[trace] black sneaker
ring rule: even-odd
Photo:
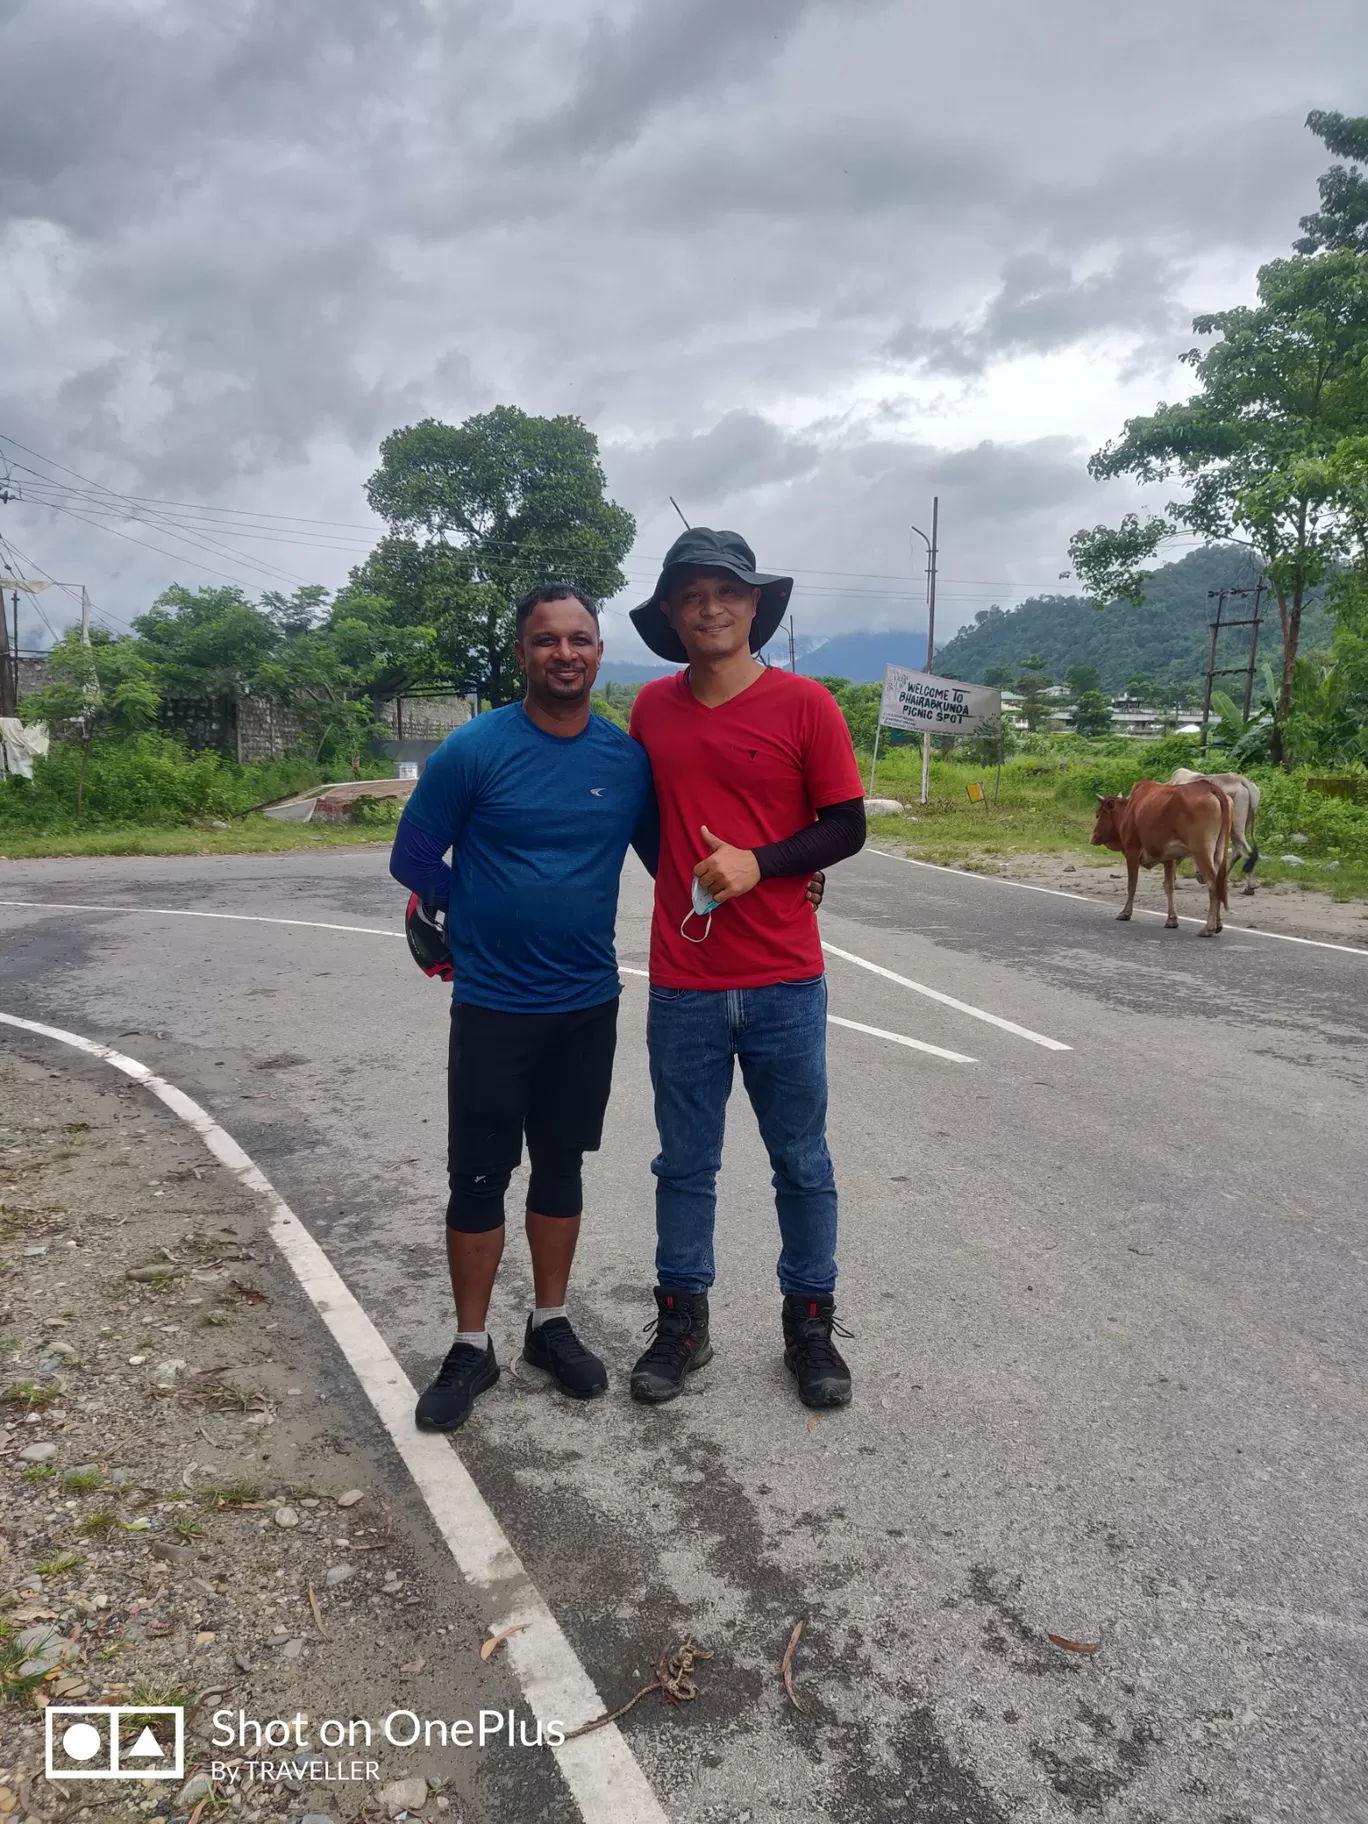
[[[848,1404],[853,1396],[850,1371],[834,1343],[833,1334],[848,1338],[852,1334],[835,1321],[833,1295],[789,1295],[784,1296],[783,1309],[784,1353],[785,1365],[797,1380],[800,1399],[808,1407],[823,1408]]]
[[[535,1327],[529,1314],[522,1353],[524,1362],[550,1376],[564,1393],[576,1399],[591,1399],[605,1392],[609,1384],[604,1363],[580,1342],[567,1318],[552,1318]]]
[[[645,1328],[654,1331],[653,1341],[632,1370],[630,1386],[633,1398],[649,1403],[663,1403],[676,1397],[682,1389],[685,1376],[706,1364],[712,1358],[707,1295],[658,1286],[653,1290],[658,1314]]]
[[[415,1411],[416,1423],[421,1429],[447,1431],[459,1428],[469,1417],[475,1398],[497,1384],[500,1374],[491,1339],[483,1353],[473,1345],[457,1343],[449,1350],[434,1380],[419,1398]]]

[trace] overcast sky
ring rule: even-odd
[[[907,530],[942,499],[941,635],[987,604],[1058,587],[1071,531],[1123,511],[1131,496],[1087,479],[1085,457],[1129,415],[1190,390],[1178,363],[1194,312],[1246,300],[1258,262],[1287,251],[1328,157],[1302,126],[1310,107],[1368,112],[1368,11],[1359,0],[1160,0],[1125,8],[1084,0],[625,0],[603,6],[557,0],[0,0],[0,432],[46,459],[3,444],[26,500],[0,506],[0,528],[32,566],[88,588],[103,614],[125,622],[169,582],[240,581],[250,589],[341,582],[372,539],[361,490],[385,431],[429,414],[452,420],[505,401],[536,413],[577,412],[598,434],[611,490],[639,522],[628,570],[642,595],[676,530],[671,493],[693,521],[740,528],[767,567],[798,572],[793,612],[801,632],[923,625],[921,569]],[[19,464],[82,487],[55,462],[111,490],[185,504],[87,525]],[[627,621],[608,617],[612,656],[648,660]],[[70,619],[72,601],[53,590],[40,599],[53,626]]]

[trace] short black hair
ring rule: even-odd
[[[562,582],[551,582],[535,586],[519,599],[515,607],[515,633],[521,639],[526,621],[534,608],[542,603],[573,599],[579,602],[591,615],[597,624],[599,620],[599,608],[595,599],[577,586]]]

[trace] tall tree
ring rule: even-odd
[[[1239,539],[1254,548],[1278,604],[1282,630],[1282,671],[1270,751],[1283,761],[1302,617],[1309,592],[1341,563],[1354,539],[1352,516],[1327,460],[1342,441],[1368,427],[1368,257],[1346,249],[1270,262],[1258,272],[1258,304],[1196,318],[1193,330],[1213,341],[1184,355],[1199,385],[1190,400],[1126,422],[1122,436],[1092,457],[1089,470],[1098,480],[1126,475],[1148,485],[1177,477],[1188,491],[1158,516],[1125,515],[1119,527],[1079,531],[1069,544],[1074,567],[1095,601],[1141,600],[1147,562],[1171,533],[1188,529],[1211,541]]]
[[[93,628],[87,645],[75,630],[68,631],[52,648],[49,657],[50,684],[24,699],[22,707],[25,721],[45,721],[67,727],[81,743],[75,807],[77,819],[83,816],[86,779],[91,748],[98,739],[142,734],[153,726],[160,701],[152,667],[139,650],[141,641]]]
[[[238,586],[190,588],[174,585],[163,591],[149,610],[134,620],[141,656],[153,666],[160,686],[169,695],[212,698],[229,695],[252,680],[262,662],[272,655],[281,639],[281,629],[265,609],[252,604]]]
[[[1088,736],[1102,736],[1111,732],[1113,725],[1112,707],[1109,698],[1098,689],[1089,689],[1079,693],[1073,707],[1072,716],[1074,729],[1078,734]]]
[[[389,547],[408,540],[413,551],[389,550],[390,566],[404,571],[428,605],[428,587],[441,589],[443,615],[424,614],[445,650],[465,658],[468,682],[497,705],[521,694],[513,657],[513,607],[519,595],[538,581],[565,580],[596,596],[613,595],[626,585],[620,566],[636,533],[632,515],[608,499],[595,436],[575,417],[536,418],[512,406],[500,406],[454,427],[431,419],[392,432],[381,445],[381,464],[366,486],[369,504],[390,526]],[[379,580],[363,565],[364,580],[373,587]]]
[[[1023,672],[1017,681],[1016,688],[1022,700],[1021,711],[1029,731],[1035,733],[1049,716],[1050,704],[1044,693],[1052,683],[1047,671],[1045,659],[1036,652],[1023,662]]]
[[[1335,165],[1318,180],[1322,209],[1300,220],[1304,236],[1293,244],[1297,252],[1306,255],[1341,249],[1368,253],[1368,177],[1358,166],[1368,166],[1368,117],[1347,117],[1337,112],[1311,111],[1305,123],[1333,155],[1351,160],[1350,166]]]

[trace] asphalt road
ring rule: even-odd
[[[627,975],[617,1084],[603,1150],[593,1162],[574,1313],[617,1372],[609,1398],[584,1409],[506,1377],[459,1439],[460,1452],[603,1693],[628,1696],[665,1642],[691,1632],[711,1649],[692,1708],[639,1707],[622,1727],[671,1818],[992,1823],[1096,1817],[1136,1824],[1368,1818],[1364,1267],[1368,958],[1232,930],[1213,942],[1108,908],[867,854],[833,872],[822,927],[830,945],[1038,1035],[1025,1037],[833,955],[831,1013],[972,1058],[958,1063],[841,1025],[831,1028],[831,1137],[842,1193],[841,1304],[858,1391],[850,1411],[810,1421],[781,1366],[769,1172],[744,1098],[734,1100],[721,1203],[713,1363],[672,1408],[637,1409],[624,1388],[650,1306],[652,1127],[644,1057],[645,981]],[[0,898],[119,907],[106,913],[0,907],[0,1008],[117,1044],[201,1100],[253,1155],[327,1250],[413,1378],[421,1382],[450,1341],[442,1261],[445,1000],[394,939],[263,923],[155,916],[152,907],[398,929],[402,899],[375,850],[223,858],[13,863],[0,870]],[[490,1320],[502,1360],[515,1356],[530,1282],[515,1238]],[[645,969],[650,885],[631,861],[624,883],[619,960]],[[794,1712],[777,1677],[785,1640],[802,1616]],[[1049,1634],[1102,1647],[1089,1657],[1053,1646]]]

